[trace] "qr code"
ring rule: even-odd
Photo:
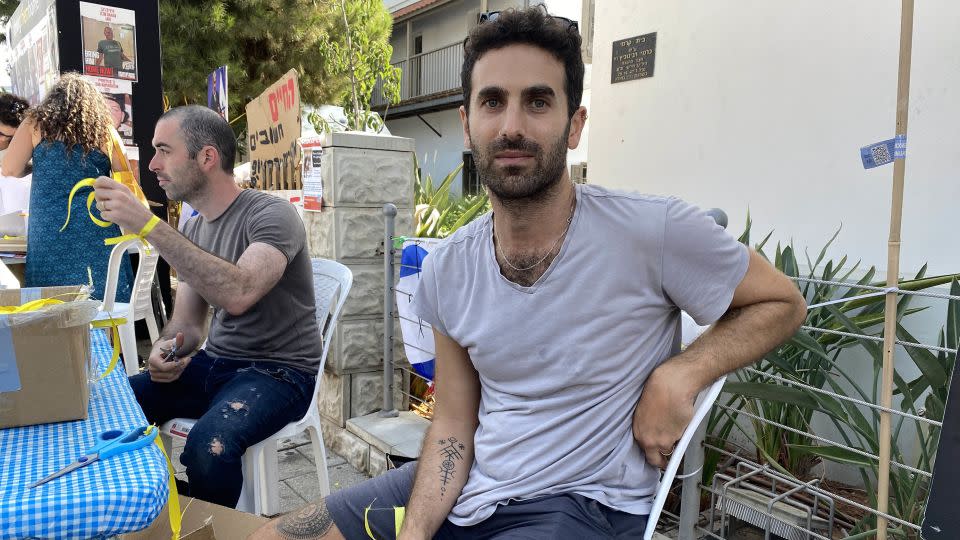
[[[887,145],[878,145],[870,148],[871,153],[873,160],[876,165],[882,165],[891,162],[892,158],[886,146]]]

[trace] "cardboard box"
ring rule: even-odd
[[[30,312],[12,313],[0,316],[0,428],[82,419],[86,419],[89,395],[88,368],[90,361],[90,338],[89,323],[96,316],[100,303],[89,299],[80,286],[0,290],[0,306],[19,306],[33,299],[57,297],[65,303]]]
[[[269,520],[268,518],[242,512],[196,499],[179,496],[179,500],[182,517],[180,539],[185,540],[233,540],[244,539]],[[169,540],[171,536],[168,508],[164,507],[157,519],[145,530],[120,536],[120,540]]]

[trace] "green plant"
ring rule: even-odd
[[[330,40],[319,43],[319,50],[329,70],[336,76],[348,79],[348,89],[342,103],[348,124],[340,127],[356,131],[382,131],[384,120],[371,110],[370,100],[379,79],[383,96],[390,105],[400,102],[400,69],[391,65],[392,48],[389,42],[392,19],[381,0],[329,0],[323,4],[338,22],[335,26],[337,33],[343,36],[342,40]],[[320,133],[334,130],[332,126],[318,114],[312,112],[307,118]]]
[[[879,451],[879,412],[844,400],[780,383],[769,375],[877,404],[882,363],[882,344],[872,340],[801,330],[788,342],[769,354],[755,367],[760,373],[742,372],[725,386],[724,405],[809,433],[814,415],[823,415],[836,427],[846,446],[876,455]],[[811,466],[821,459],[857,465],[871,502],[875,505],[878,462],[842,448],[818,445],[811,437],[751,419],[758,460],[798,478],[808,478]],[[899,370],[895,375],[896,392],[902,399],[901,409],[912,414],[938,420],[942,418],[952,363],[943,352],[938,355],[924,349],[909,347],[905,349],[921,375],[912,381],[906,381]],[[882,295],[811,308],[808,313],[806,326],[877,337],[882,336],[884,299]],[[926,500],[924,478],[894,466],[891,472],[891,512],[902,519],[918,523]],[[905,426],[913,423],[918,433],[920,454],[915,463],[907,463],[902,448],[893,443],[891,459],[930,472],[940,430],[918,420],[897,416],[894,421],[894,443]],[[866,292],[857,285],[884,286],[874,282],[875,269],[871,267],[855,282],[844,286],[802,282],[798,285],[811,305],[861,295]],[[847,258],[825,261],[825,253],[838,234],[834,235],[813,262],[807,257],[808,272],[803,277],[845,283],[857,272],[860,263],[847,267]],[[915,291],[951,283],[951,295],[960,293],[956,275],[925,277],[926,266],[912,279],[899,282],[899,289]],[[845,350],[861,347],[873,362],[873,379],[867,385],[851,376],[853,358],[840,356]],[[709,432],[722,442],[736,429],[743,430],[737,421],[738,413],[729,409],[714,411]],[[941,331],[940,346],[956,350],[960,309],[957,302],[949,302],[946,331]],[[772,264],[791,277],[799,277],[799,267],[793,248],[777,246]],[[925,308],[910,308],[912,297],[905,294],[897,303],[898,339],[916,341],[903,327],[902,319]],[[721,457],[713,451],[707,455],[704,482],[709,483]],[[871,534],[874,519],[865,519],[856,524],[853,533]],[[896,528],[890,530],[895,537],[908,538],[908,530]],[[750,219],[741,241],[749,245]],[[760,254],[769,238],[769,234],[755,247]]]
[[[445,176],[441,183],[435,187],[430,174],[421,175],[416,165],[414,228],[414,236],[444,238],[475,218],[490,209],[489,198],[485,192],[455,199],[450,196],[450,189],[453,182],[464,166],[461,163]]]
[[[315,0],[159,0],[164,94],[171,106],[207,103],[207,74],[219,65],[229,65],[229,116],[238,131],[242,129],[246,103],[255,98],[292,68],[298,71],[301,102],[309,104],[329,103],[342,99],[348,87],[347,74],[333,71],[324,58],[321,47],[330,42],[344,43],[339,15]]]

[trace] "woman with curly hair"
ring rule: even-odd
[[[122,234],[116,224],[106,228],[97,227],[87,216],[86,196],[73,197],[69,226],[61,233],[60,229],[66,219],[69,194],[75,183],[83,179],[110,175],[111,170],[120,167],[120,156],[111,156],[113,141],[111,131],[112,119],[103,98],[93,85],[76,73],[65,73],[37,108],[30,110],[13,139],[2,163],[2,174],[9,176],[21,176],[32,157],[33,173],[28,222],[27,253],[24,287],[88,284],[92,276],[94,288],[93,296],[100,300],[103,296],[111,247],[104,244],[104,240]],[[132,273],[129,258],[123,257],[117,288],[116,302],[128,302],[132,282]]]

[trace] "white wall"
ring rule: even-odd
[[[776,229],[775,238],[817,248],[842,224],[843,228],[834,251],[885,268],[893,166],[863,170],[858,148],[894,136],[900,3],[896,0],[816,0],[802,3],[675,0],[615,1],[597,2],[594,53],[595,78],[590,149],[590,182],[646,192],[675,194],[706,207],[720,206],[730,214],[732,231],[740,233],[749,206],[756,234]],[[960,190],[957,179],[960,168],[960,98],[960,3],[946,0],[925,0],[916,4],[901,269],[912,274],[927,260],[932,273],[960,272],[960,255],[951,221]],[[656,69],[652,78],[609,85],[612,41],[657,31]]]
[[[442,135],[438,136],[415,116],[387,121],[388,127],[393,135],[415,138],[415,146],[422,174],[431,174],[435,185],[439,182],[462,161],[463,143],[462,129],[457,108],[423,115],[421,116]],[[459,196],[461,190],[461,175],[458,175],[451,192]]]

